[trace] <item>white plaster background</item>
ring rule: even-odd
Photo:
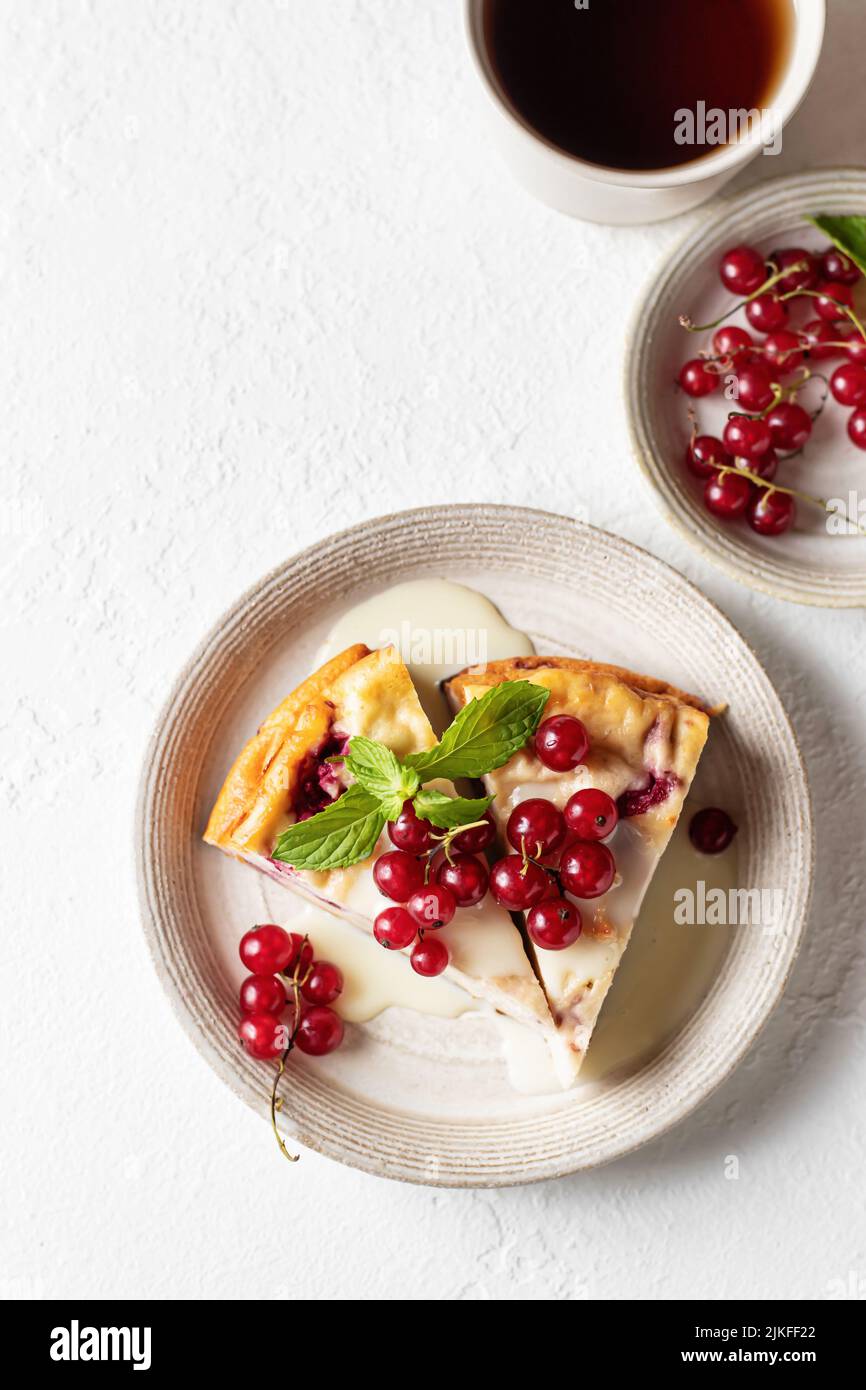
[[[508,180],[488,148],[455,0],[404,2],[16,0],[2,5],[0,272],[2,279],[0,716],[3,948],[3,1218],[0,1293],[24,1296],[414,1298],[818,1297],[865,1292],[863,949],[866,658],[863,615],[803,610],[754,594],[706,566],[660,520],[630,455],[619,390],[625,327],[637,292],[689,219],[636,230],[579,225],[532,202]],[[589,518],[645,545],[699,582],[758,648],[792,715],[810,769],[817,811],[819,870],[811,932],[783,1005],[740,1070],[689,1122],[628,1160],[551,1185],[489,1193],[440,1192],[377,1181],[308,1154],[293,1171],[278,1161],[262,1121],[229,1095],[180,1032],[152,972],[139,929],[129,847],[139,761],[157,709],[190,649],[239,592],[286,555],[349,522],[401,507],[460,500],[524,502]],[[758,160],[739,180],[864,157],[863,0],[833,0],[826,51],[813,89],[775,161]],[[740,1158],[739,1180],[723,1176],[728,1154]]]

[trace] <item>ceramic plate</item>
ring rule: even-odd
[[[686,412],[689,401],[673,383],[683,362],[707,345],[712,334],[687,334],[678,323],[679,314],[688,313],[696,323],[713,322],[733,301],[718,277],[719,258],[728,247],[747,241],[766,253],[788,244],[815,250],[828,242],[803,220],[806,214],[866,212],[866,170],[831,170],[772,180],[724,203],[668,257],[633,316],[625,374],[625,392],[632,436],[639,462],[667,519],[708,558],[751,586],[792,601],[830,607],[866,606],[866,536],[830,533],[825,512],[800,502],[794,530],[778,538],[759,537],[743,520],[725,524],[708,513],[702,503],[703,484],[687,472],[683,460],[690,429]],[[802,455],[781,465],[776,480],[801,491],[847,503],[852,490],[866,501],[863,483],[866,458],[846,437],[847,412],[830,398]],[[701,433],[720,434],[727,411],[734,407],[718,393],[695,403]],[[815,381],[802,394],[803,403],[810,409],[820,400],[821,384]],[[820,373],[838,366],[838,360],[813,364]],[[728,322],[748,326],[742,312]],[[857,303],[864,309],[862,284]]]
[[[285,921],[296,907],[290,892],[200,843],[205,818],[233,756],[267,711],[311,669],[317,647],[337,616],[368,594],[429,573],[468,584],[491,598],[514,626],[530,634],[540,652],[593,657],[652,673],[729,707],[714,726],[691,798],[727,806],[739,821],[739,883],[782,890],[782,904],[771,928],[730,929],[721,956],[699,995],[679,1014],[669,985],[670,1034],[648,1054],[637,1045],[611,1072],[564,1094],[525,1097],[509,1087],[494,1020],[476,1012],[448,1020],[392,1008],[367,1025],[347,1027],[347,1044],[325,1060],[293,1056],[285,1092],[285,1128],[303,1144],[363,1170],[409,1181],[451,1186],[495,1186],[551,1178],[616,1157],[655,1136],[691,1111],[738,1063],[782,992],[806,918],[813,854],[808,791],[797,745],[781,704],[755,656],[721,613],[677,573],[635,546],[591,526],[530,510],[490,505],[419,510],[368,522],[315,545],[263,579],[219,622],[184,669],[157,724],[143,770],[137,824],[140,894],[145,930],[157,969],[189,1037],[234,1091],[265,1117],[271,1070],[245,1056],[236,1041],[237,940],[264,912]],[[698,941],[695,928],[682,928],[684,954]],[[613,990],[605,1009],[616,1024],[617,1008]]]

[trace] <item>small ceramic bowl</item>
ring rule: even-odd
[[[689,473],[683,462],[690,433],[689,406],[694,408],[700,432],[721,436],[727,414],[736,407],[719,392],[692,402],[675,383],[681,365],[710,343],[711,333],[688,334],[677,321],[684,312],[697,323],[713,322],[734,300],[718,278],[719,259],[726,249],[745,241],[765,253],[791,245],[810,250],[827,247],[828,241],[804,220],[807,214],[862,214],[866,209],[866,170],[840,169],[779,179],[753,188],[716,208],[665,260],[635,311],[629,332],[625,376],[625,398],[632,438],[638,461],[667,520],[705,556],[751,587],[800,603],[839,608],[866,606],[866,536],[820,508],[798,501],[795,528],[774,539],[757,535],[743,519],[726,523],[708,512],[702,503],[704,484]],[[866,455],[849,441],[846,428],[849,412],[829,397],[800,456],[781,463],[775,480],[787,486],[835,502],[854,516],[858,498],[863,502],[861,520],[866,521]],[[827,387],[819,378],[801,392],[802,404],[811,409],[818,404]],[[815,372],[828,376],[841,359],[811,364]],[[749,326],[741,311],[727,322]]]

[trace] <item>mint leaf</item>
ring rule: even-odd
[[[496,684],[480,698],[471,701],[462,709],[434,748],[407,756],[406,764],[418,772],[423,783],[442,777],[451,780],[461,777],[477,778],[505,763],[535,732],[549,695],[548,689],[525,681]]]
[[[362,736],[352,736],[343,764],[361,786],[378,798],[392,804],[399,797],[398,815],[403,802],[413,796],[421,783],[416,771],[403,765],[392,751],[384,745]]]
[[[356,782],[339,799],[317,814],[292,826],[280,835],[272,857],[297,869],[322,871],[349,866],[367,857],[373,852],[389,814],[389,808],[379,799]]]
[[[866,217],[860,215],[838,216],[821,214],[805,218],[823,233],[866,275]]]
[[[414,798],[416,813],[439,828],[453,829],[481,819],[493,798],[454,797],[420,784],[437,778],[478,777],[503,764],[535,733],[550,692],[527,681],[503,682],[463,708],[433,748],[409,755],[403,762],[385,745],[361,736],[352,737],[343,761],[355,780],[339,799],[317,814],[288,828],[279,838],[272,858],[300,870],[324,871],[350,866],[371,855],[387,821],[396,819],[405,801]]]
[[[437,828],[448,829],[473,823],[482,819],[493,798],[489,796],[477,798],[452,797],[432,788],[422,788],[415,796],[413,804],[417,816],[428,821]]]

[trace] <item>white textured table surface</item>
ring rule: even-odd
[[[707,567],[660,520],[630,455],[620,397],[620,366],[629,311],[648,275],[688,222],[619,230],[576,224],[533,203],[507,179],[487,146],[455,3],[178,0],[176,4],[13,0],[3,6],[2,415],[2,709],[4,1161],[0,1294],[32,1296],[502,1298],[866,1296],[863,903],[866,661],[861,614],[802,610],[752,593]],[[289,553],[352,521],[409,505],[499,500],[581,514],[646,546],[698,582],[756,647],[788,706],[809,766],[817,812],[819,869],[811,930],[786,998],[742,1068],[689,1122],[628,1160],[554,1184],[484,1194],[414,1189],[362,1176],[308,1153],[294,1170],[279,1162],[265,1126],[214,1078],[174,1021],[143,949],[129,847],[137,771],[154,715],[191,647],[242,589]],[[751,165],[740,181],[861,157],[866,104],[860,63],[866,26],[862,0],[833,0],[826,51],[809,99],[786,133],[783,155]],[[739,1179],[725,1178],[726,1156],[739,1158]]]

